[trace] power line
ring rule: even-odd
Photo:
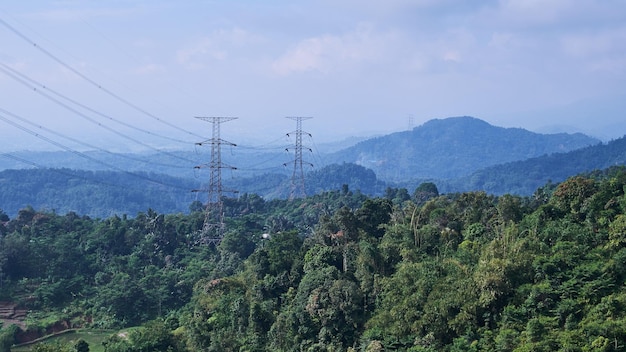
[[[277,169],[281,168],[279,165],[262,168],[259,169],[258,166],[267,164],[278,159],[282,157],[282,156],[277,154],[277,155],[272,156],[268,159],[263,160],[251,165],[249,165],[244,168],[238,168],[239,170],[246,171],[260,171]]]
[[[138,65],[143,65],[143,62],[133,53],[128,51],[123,48],[114,40],[94,25],[86,20],[85,18],[80,18],[80,20],[98,35],[111,44],[116,51],[124,55]],[[174,82],[170,79],[167,84],[172,86],[176,85],[176,92],[185,95],[189,98],[193,100],[198,100],[199,98],[197,94],[191,94],[193,93],[197,93],[197,90],[192,91],[185,89],[188,87],[177,85],[178,82]],[[158,100],[155,102],[160,103]]]
[[[86,147],[96,150],[118,157],[124,158],[129,160],[141,162],[164,167],[173,168],[177,168],[181,169],[186,167],[178,165],[160,163],[146,160],[144,159],[133,157],[127,154],[114,153],[110,151],[88,143],[84,142],[49,129],[26,119],[8,111],[0,107],[0,112],[12,117],[22,122],[57,136],[68,140]]]
[[[137,131],[153,136],[176,142],[188,144],[190,142],[158,134],[135,126],[107,115],[85,105],[69,97],[64,95],[41,83],[12,68],[4,63],[0,63],[0,70],[4,72],[8,76],[34,90],[38,90],[34,86],[38,86],[41,88],[54,94],[54,95],[95,114],[102,117]],[[26,83],[27,80],[32,86]]]
[[[68,110],[83,118],[84,119],[121,137],[148,148],[161,153],[169,155],[171,157],[183,160],[187,162],[194,162],[193,160],[187,159],[168,152],[161,150],[127,135],[107,126],[72,107],[62,102],[43,91],[31,85],[24,80],[10,72],[7,71],[0,67],[0,70],[31,89],[35,92],[45,97]]]
[[[129,185],[120,183],[118,178],[112,178],[105,173],[96,171],[88,171],[80,172],[80,170],[72,170],[65,168],[51,168],[10,153],[0,152],[0,157],[2,157],[16,161],[29,165],[41,170],[65,176],[74,179],[78,179],[91,184],[97,184],[118,189],[128,189]],[[154,183],[171,188],[172,186],[161,182],[150,179],[152,183]],[[117,183],[107,182],[109,181],[119,182]],[[130,174],[134,176],[140,176],[135,174]],[[176,189],[183,189],[180,187],[176,187]],[[147,178],[141,177],[141,178],[145,179]]]
[[[327,165],[326,164],[326,162],[324,161],[317,145],[313,139],[314,138],[310,137],[310,140],[313,146],[313,158],[316,160],[313,160],[321,166],[319,167]]]
[[[36,43],[27,36],[5,21],[0,17],[0,24],[3,25],[15,34],[30,44],[35,48],[56,62],[105,93],[110,96],[137,111],[153,119],[170,127],[198,138],[202,138],[203,137],[164,120],[145,110],[111,91],[63,61],[47,50]]]
[[[287,146],[284,144],[279,145],[275,145],[273,144],[283,139],[285,137],[281,137],[269,142],[259,145],[243,145],[239,144],[238,147],[239,148],[243,149],[262,150],[278,149],[283,150]]]
[[[142,175],[131,172],[102,161],[92,157],[86,154],[66,146],[40,134],[16,123],[5,117],[0,114],[0,120],[1,120],[21,130],[47,142],[83,158],[115,170],[140,178],[154,183],[173,188],[178,189],[183,189],[182,187],[175,185],[167,184]]]
[[[33,166],[39,169],[47,170],[67,176],[75,177],[89,182],[101,184],[113,187],[124,187],[124,186],[117,184],[110,183],[95,179],[86,178],[77,174],[65,171],[69,169],[50,168],[9,153],[0,153],[0,156],[29,165]]]

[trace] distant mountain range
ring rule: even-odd
[[[498,194],[511,193],[523,195],[531,194],[538,188],[549,182],[560,182],[571,176],[598,170],[602,170],[612,167],[626,165],[626,136],[603,144],[599,144],[579,149],[566,153],[555,153],[525,160],[492,166],[475,172],[470,175],[458,178],[449,182],[441,182],[450,190],[458,191],[483,190],[489,193]]]
[[[314,164],[316,169],[332,164],[354,163],[373,170],[379,179],[390,182],[401,182],[412,179],[421,178],[451,179],[468,175],[478,170],[498,164],[523,160],[553,153],[570,151],[599,143],[597,139],[579,133],[539,134],[519,128],[505,128],[493,126],[482,120],[470,117],[451,117],[453,118],[431,120],[410,131],[399,132],[364,140],[354,139],[332,145],[314,148],[314,153],[303,152],[303,159]],[[145,172],[161,173],[183,178],[194,177],[194,167],[210,162],[210,148],[199,148],[195,150],[134,153],[114,153],[102,151],[87,151],[75,153],[65,151],[47,152],[25,152],[12,153],[21,158],[45,167],[90,170]],[[286,139],[284,144],[256,147],[241,145],[237,147],[223,146],[222,158],[224,162],[237,168],[234,177],[248,177],[269,173],[289,175],[293,171],[284,165],[293,161],[294,155],[284,149],[294,150]],[[30,167],[29,165],[13,159],[0,158],[0,170]]]
[[[353,146],[334,153],[325,158],[332,163],[351,162],[372,169],[380,179],[393,182],[401,182],[412,179],[419,178],[452,179],[468,175],[478,170],[495,165],[560,152],[566,152],[599,143],[599,140],[579,133],[573,134],[538,134],[519,128],[505,128],[493,126],[484,121],[471,117],[456,117],[452,118],[431,120],[411,131],[399,132],[363,141]]]
[[[317,155],[316,168],[306,176],[307,195],[344,186],[372,195],[383,195],[386,188],[407,188],[410,194],[422,181],[434,182],[442,193],[482,190],[495,194],[511,193],[528,196],[549,181],[559,182],[572,175],[626,164],[626,139],[622,138],[605,143],[582,134],[539,134],[516,128],[501,128],[472,117],[457,117],[430,121],[412,130],[364,140],[340,150],[330,149],[328,153]],[[193,189],[206,188],[206,177],[194,177],[192,158],[199,158],[191,152],[173,152],[168,155],[132,154],[121,156],[113,153],[87,152],[91,159],[102,161],[95,163],[68,152],[22,152],[18,157],[56,170],[8,170],[0,172],[0,208],[8,214],[15,214],[20,207],[31,205],[36,208],[53,209],[62,213],[69,211],[95,216],[108,216],[112,213],[134,215],[149,208],[165,213],[187,212],[191,201],[204,201],[203,195],[189,193]],[[229,163],[239,166],[238,170],[225,174],[223,180],[225,189],[235,189],[242,193],[253,193],[269,198],[289,196],[292,167],[288,163],[292,155],[275,149],[234,151],[228,153]],[[4,160],[0,159],[0,169],[17,168],[15,159]],[[115,165],[115,171],[105,170],[107,165]],[[186,162],[176,161],[174,156]]]

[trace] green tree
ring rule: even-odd
[[[154,320],[147,323],[141,328],[130,332],[129,339],[132,346],[131,350],[134,352],[175,352],[184,350],[181,342],[177,340],[162,320]]]
[[[74,343],[74,348],[76,352],[89,352],[90,350],[89,345],[83,338],[80,339]]]
[[[366,200],[362,205],[355,213],[355,215],[359,222],[360,227],[364,230],[366,234],[379,238],[384,235],[384,230],[383,226],[389,222],[391,218],[392,208],[392,204],[389,200],[381,198]]]
[[[0,325],[0,352],[11,352],[11,347],[15,342],[15,338],[20,328],[16,325],[12,325],[5,327]]]
[[[439,192],[437,187],[434,183],[430,182],[424,182],[419,185],[415,190],[413,194],[413,197],[417,204],[420,205],[424,204],[427,201],[435,197],[439,196]]]
[[[30,350],[33,352],[74,352],[74,351],[73,347],[69,344],[64,343],[60,342],[55,342],[57,343],[41,343],[34,345],[32,349]]]
[[[303,242],[296,231],[290,231],[286,232],[281,232],[273,234],[266,240],[264,247],[269,263],[269,270],[271,274],[276,275],[284,271],[290,271],[294,263],[301,254],[300,251]]]
[[[551,201],[560,209],[570,214],[574,220],[580,221],[585,219],[588,209],[589,199],[597,191],[597,186],[594,180],[580,176],[576,176],[565,181],[558,185],[552,196]]]

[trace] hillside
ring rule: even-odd
[[[0,171],[0,210],[14,217],[20,209],[30,206],[38,210],[54,211],[60,214],[71,212],[101,218],[123,214],[134,216],[138,213],[150,209],[163,213],[188,213],[195,200],[205,204],[207,198],[206,181],[196,178],[179,178],[162,174],[130,173],[115,171],[93,171],[62,169],[22,169]],[[382,194],[387,185],[377,179],[373,171],[354,164],[328,165],[310,172],[306,177],[306,194],[311,195],[325,191],[341,189],[343,185],[348,185],[350,189],[370,195]],[[224,197],[235,197],[247,194],[256,194],[268,199],[280,198],[285,199],[289,197],[291,188],[291,178],[281,174],[268,173],[250,177],[224,177],[223,184]],[[228,190],[237,190],[237,194]]]
[[[305,152],[303,158],[318,170],[327,165],[336,164],[358,164],[374,171],[379,179],[386,181],[401,182],[419,178],[451,179],[468,175],[475,171],[498,164],[523,160],[548,154],[566,152],[599,143],[599,140],[580,134],[538,134],[523,129],[496,127],[473,117],[453,117],[431,120],[410,131],[399,132],[359,141],[355,138],[334,144],[311,145],[311,141],[303,141],[306,147],[314,148],[314,153]],[[206,164],[210,161],[210,148],[194,147],[190,145],[188,150],[134,153],[114,153],[102,151],[86,151],[81,153],[61,152],[39,152],[27,151],[11,153],[20,159],[0,158],[0,170],[33,167],[17,160],[27,160],[43,168],[64,168],[84,170],[112,170],[113,165],[115,169],[136,172],[154,172],[182,178],[204,177],[193,171],[196,166]],[[270,173],[274,174],[291,175],[292,170],[283,165],[293,161],[293,154],[285,150],[293,147],[293,141],[281,140],[266,145],[254,146],[241,143],[236,147],[224,147],[222,162],[237,168],[236,172],[228,173],[235,178],[247,178]]]
[[[574,175],[600,170],[619,165],[626,165],[626,136],[604,144],[599,144],[565,153],[558,153],[494,166],[477,171],[467,176],[447,182],[442,182],[443,188],[457,192],[472,190],[482,190],[494,194],[503,194],[507,193],[523,195],[530,195],[539,187],[549,182],[560,182]]]
[[[36,209],[57,212],[63,214],[69,212],[98,217],[127,214],[132,216],[141,211],[145,211],[150,208],[157,211],[167,213],[186,212],[197,195],[190,191],[198,187],[197,183],[192,180],[184,180],[161,174],[138,173],[133,175],[124,172],[75,170],[65,169],[24,169],[22,170],[5,170],[0,172],[0,209],[10,215],[16,214],[20,209],[30,206]]]
[[[450,118],[432,120],[410,131],[396,133],[364,141],[326,157],[326,161],[340,163],[357,163],[373,170],[381,180],[398,182],[418,178],[450,179],[468,175],[475,171],[494,165],[521,160],[558,152],[566,152],[598,143],[598,140],[582,134],[538,134],[519,128],[505,128],[493,126],[481,120],[470,117],[454,117]]]
[[[576,174],[626,163],[626,143],[622,138],[604,145],[589,137],[579,134],[542,135],[520,129],[496,127],[470,116],[430,121],[412,131],[392,134],[363,141],[337,152],[319,156],[320,161],[306,176],[306,193],[310,195],[325,191],[341,189],[345,183],[350,189],[372,196],[384,194],[387,187],[404,188],[411,192],[424,181],[434,182],[443,193],[480,190],[495,194],[507,193],[529,195],[548,181],[557,182]],[[207,188],[208,170],[197,170],[193,168],[209,156],[187,152],[172,152],[161,155],[143,154],[118,154],[98,152],[84,152],[88,160],[70,152],[22,152],[14,154],[20,158],[53,168],[6,170],[0,172],[0,208],[10,215],[27,206],[65,213],[70,211],[96,217],[105,217],[115,214],[133,215],[149,208],[165,213],[188,212],[192,201],[206,202],[206,194],[190,192]],[[291,156],[283,150],[242,147],[225,153],[226,164],[237,165],[237,169],[223,174],[224,189],[237,191],[241,194],[256,194],[268,199],[289,197],[291,186],[291,170],[283,165]],[[3,158],[4,166],[19,167],[19,161]],[[115,165],[117,171],[105,170],[107,165]],[[149,174],[145,170],[159,170]]]
[[[538,197],[494,196],[481,192],[440,195],[434,193],[425,198],[395,197],[372,198],[346,189],[322,193],[304,199],[267,201],[257,196],[245,196],[225,202],[226,234],[219,245],[203,245],[200,237],[204,214],[198,210],[186,214],[160,214],[151,210],[134,217],[94,218],[24,209],[13,219],[0,212],[0,301],[12,317],[19,311],[26,315],[23,327],[0,326],[0,351],[11,351],[11,345],[64,329],[107,329],[111,333],[102,343],[105,352],[270,351],[622,351],[626,333],[626,168],[614,168],[594,177],[574,176]],[[95,350],[83,343],[58,341],[54,344],[33,346],[33,351],[65,352]],[[117,331],[129,327],[127,338]]]
[[[203,189],[203,178],[182,178],[159,174],[133,173],[106,171],[92,171],[61,169],[20,169],[0,171],[0,209],[11,215],[16,214],[18,210],[29,205],[37,209],[45,209],[65,213],[70,211],[91,216],[104,217],[116,214],[134,215],[149,208],[166,213],[188,212],[192,202],[196,200],[205,203],[206,193],[191,193],[192,189]],[[559,182],[571,176],[617,165],[626,165],[626,137],[603,144],[598,144],[566,153],[556,153],[526,160],[497,165],[476,171],[470,175],[454,179],[417,178],[401,182],[385,182],[371,169],[352,163],[333,164],[310,171],[305,178],[306,194],[311,195],[325,191],[342,189],[343,185],[371,196],[382,196],[388,187],[405,188],[411,193],[424,181],[434,182],[442,192],[447,193],[482,190],[492,194],[505,194],[530,195],[538,188],[549,182]],[[247,177],[224,177],[224,189],[236,190],[241,194],[256,194],[268,199],[289,197],[291,182],[290,176],[276,173],[266,173]],[[227,192],[228,197],[235,195]]]

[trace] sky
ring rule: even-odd
[[[146,145],[176,148],[214,137],[213,123],[195,117],[238,117],[218,124],[222,140],[241,144],[270,143],[297,129],[296,121],[284,117],[313,117],[302,121],[302,127],[318,144],[355,136],[373,136],[407,130],[436,118],[472,116],[501,127],[519,127],[542,133],[582,132],[608,141],[626,135],[626,1],[620,0],[311,0],[289,1],[232,0],[212,1],[117,0],[103,1],[69,0],[1,1],[0,7],[0,151],[45,148],[88,148],[85,143],[116,151],[137,150]]]

